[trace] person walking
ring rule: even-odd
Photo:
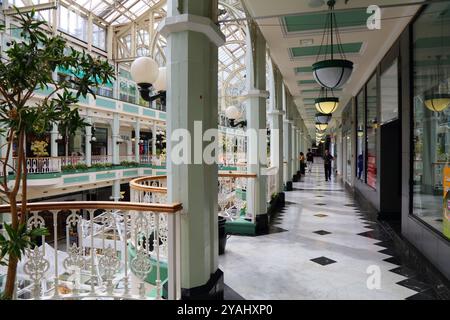
[[[330,180],[331,182],[331,172],[332,162],[334,159],[334,157],[330,154],[328,148],[325,152],[324,157],[323,156],[324,161],[325,177],[326,181]]]
[[[306,163],[304,153],[302,152],[300,152],[299,161],[300,159],[300,173],[301,175],[305,175],[305,167]]]
[[[306,155],[307,164],[308,172],[311,173],[312,171],[312,166],[314,161],[314,157],[312,151],[311,153],[311,149],[308,149],[308,153]]]

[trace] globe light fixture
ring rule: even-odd
[[[424,103],[426,107],[430,110],[434,112],[440,112],[446,109],[450,104],[450,94],[442,94],[437,93],[439,94],[426,95],[424,98]]]
[[[346,60],[344,51],[340,39],[339,31],[334,10],[336,0],[329,0],[327,4],[329,8],[324,28],[324,33],[317,57],[317,62],[312,65],[313,73],[315,80],[323,87],[330,88],[330,89],[342,87],[349,79],[353,70],[353,62]],[[335,54],[339,54],[339,59],[335,59]],[[322,60],[318,61],[321,55],[323,55]],[[325,38],[327,42],[324,44]],[[327,43],[329,39],[331,43]]]
[[[315,106],[317,111],[323,114],[330,114],[336,111],[339,105],[339,100],[336,96],[335,98],[332,90],[326,88],[322,88],[318,98],[315,99]],[[329,90],[331,93],[331,97],[328,92]]]
[[[225,114],[229,121],[228,125],[231,127],[236,127],[240,126],[244,127],[247,125],[247,121],[245,120],[235,123],[235,119],[236,120],[240,118],[242,114],[238,107],[232,105],[226,108]]]
[[[316,123],[324,123],[322,124],[328,123],[330,122],[332,117],[331,112],[330,114],[320,113],[316,113],[315,117]]]
[[[167,85],[166,72],[166,68],[160,68],[155,60],[149,57],[140,57],[132,62],[130,71],[132,79],[137,83],[141,97],[146,101],[150,102],[150,103],[157,99],[160,99],[162,105],[166,105],[166,93]],[[158,93],[154,95],[151,95],[152,91],[157,91]]]
[[[328,124],[326,123],[320,123],[316,122],[315,126],[317,130],[322,131],[326,130],[328,126]]]

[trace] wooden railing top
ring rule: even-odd
[[[168,176],[164,175],[159,176],[150,176],[137,178],[130,181],[129,186],[130,184],[130,189],[140,191],[158,193],[167,193],[167,187],[159,187],[149,186],[142,183],[149,181],[153,181],[166,180]],[[229,172],[221,172],[218,174],[219,178],[223,177],[234,178],[251,178],[253,179],[257,177],[257,174],[253,173]]]
[[[27,203],[27,210],[32,211],[51,211],[70,210],[93,209],[113,209],[127,211],[156,212],[167,213],[176,213],[182,210],[182,203],[166,204],[138,203],[134,202],[125,202],[103,201],[68,201],[64,202],[45,202]],[[0,205],[0,213],[10,213],[10,205]],[[19,211],[22,205],[18,204],[18,209]]]

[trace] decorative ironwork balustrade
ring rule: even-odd
[[[171,273],[174,278],[168,279],[169,273],[165,271],[168,252],[177,252],[176,241],[170,242],[166,222],[169,215],[175,215],[182,210],[181,204],[166,204],[119,202],[56,202],[52,203],[27,203],[28,216],[26,225],[29,229],[44,227],[50,231],[50,235],[42,237],[34,248],[28,248],[18,267],[16,299],[163,299],[163,282],[170,280],[175,284],[177,273]],[[0,210],[3,220],[8,220],[10,205],[1,205]],[[0,270],[0,285],[5,277],[6,267]],[[177,297],[169,285],[168,297]]]
[[[254,194],[248,195],[247,190],[248,182],[258,176],[255,174],[232,172],[220,172],[218,178],[218,214],[232,220],[236,219],[243,215],[254,221],[254,215],[250,213],[246,212],[247,197],[250,196],[254,197]],[[131,200],[135,202],[152,203],[167,203],[167,195],[166,176],[150,176],[135,179],[130,182]]]
[[[83,156],[70,156],[66,157],[60,157],[61,161],[61,166],[66,166],[71,165],[73,166],[79,164],[85,164],[86,162],[85,157]]]
[[[92,155],[91,158],[91,162],[92,164],[103,163],[101,164],[108,163],[112,163],[113,160],[111,159],[114,158],[110,155]]]
[[[61,171],[61,158],[57,157],[37,157],[35,158],[26,158],[26,163],[27,173],[32,174],[57,173]],[[17,169],[18,162],[18,158],[13,158],[13,167]]]
[[[266,170],[267,184],[267,201],[269,202],[274,194],[277,194],[278,189],[277,180],[278,168],[276,167],[271,167]]]

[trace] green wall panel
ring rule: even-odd
[[[319,52],[321,45],[316,46],[300,47],[290,48],[291,56],[296,57],[317,56]],[[346,53],[359,53],[361,49],[363,42],[355,42],[353,43],[342,43],[342,50]],[[321,49],[321,54],[325,54],[325,51],[329,53],[331,52],[331,45],[327,45],[327,46]],[[337,53],[338,51],[338,46],[333,44],[333,51]]]
[[[111,100],[101,99],[103,98],[97,98],[96,100],[96,104],[97,106],[113,110],[116,110],[116,102]]]
[[[311,14],[305,14],[293,16],[285,16],[282,20],[284,27],[287,32],[301,32],[315,30],[320,30],[324,28],[326,21],[327,13],[313,13]],[[349,27],[353,27],[366,26],[367,20],[371,15],[371,13],[367,13],[365,8],[355,10],[340,12],[335,13],[337,23],[339,28]]]
[[[89,182],[89,175],[86,175],[84,176],[67,177],[63,178],[64,185],[65,184],[77,183],[84,182]]]

